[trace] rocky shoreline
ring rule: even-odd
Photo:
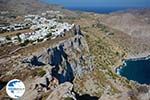
[[[147,53],[142,53],[135,55],[128,55],[125,59],[129,60],[130,59],[138,59],[136,60],[143,58],[141,59],[145,58],[149,58],[150,54],[150,53],[146,52]]]

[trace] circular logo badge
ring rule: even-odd
[[[9,81],[6,86],[6,91],[8,95],[12,98],[16,99],[22,96],[23,96],[23,95],[25,91],[25,86],[23,82],[17,79],[12,79],[14,80]]]

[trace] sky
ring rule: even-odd
[[[64,6],[65,7],[150,7],[150,0],[44,0],[44,1],[54,4],[59,4]]]

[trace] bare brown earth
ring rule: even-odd
[[[21,30],[10,32],[0,33],[0,36],[4,37],[7,36],[16,36],[17,34],[24,33],[33,32],[33,30],[29,29],[23,29],[25,30]]]
[[[150,32],[150,22],[149,24],[150,16],[148,14],[150,13],[149,9],[143,9],[139,10],[134,10],[123,12],[113,13],[105,16],[105,17],[101,20],[109,26],[122,31],[128,34],[133,37],[150,37],[149,30]]]

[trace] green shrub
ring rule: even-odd
[[[64,100],[74,100],[70,97],[65,97]]]
[[[46,73],[46,71],[41,68],[37,71],[37,75],[41,77],[43,77]]]
[[[6,36],[7,41],[8,40],[10,40],[12,39],[8,36]]]
[[[42,39],[37,39],[38,42],[42,42],[44,40]]]
[[[22,41],[18,33],[17,35],[18,41],[21,42]]]
[[[52,33],[50,33],[45,36],[48,38],[52,36]]]
[[[28,45],[30,41],[29,40],[25,40],[24,43],[21,43],[20,46],[24,46]]]

